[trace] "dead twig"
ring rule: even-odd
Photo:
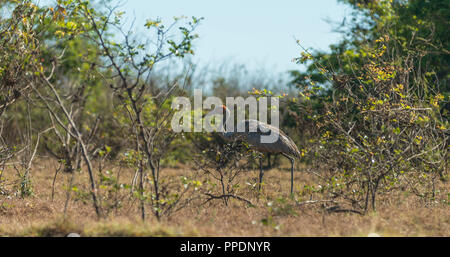
[[[239,196],[233,194],[229,194],[219,195],[218,196],[210,194],[211,193],[206,193],[204,194],[210,197],[210,198],[205,201],[202,205],[203,205],[210,201],[210,200],[217,199],[223,199],[234,198],[241,201],[245,202],[250,205],[253,205],[252,202],[246,199]]]

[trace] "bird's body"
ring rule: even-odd
[[[294,158],[300,159],[300,153],[294,141],[290,138],[281,130],[268,124],[255,120],[250,119],[241,121],[237,124],[237,128],[242,128],[237,131],[226,131],[223,129],[220,133],[221,137],[228,141],[232,141],[241,140],[247,142],[251,148],[262,153],[266,153],[270,154],[279,153],[288,158],[291,162],[291,194],[293,191],[293,182],[294,162]],[[214,114],[223,114],[223,124],[226,124],[226,122],[230,116],[230,112],[226,106],[221,106],[210,112],[209,115]],[[274,135],[277,139],[275,142],[267,143],[263,143],[262,136]],[[260,159],[259,189],[261,187],[262,179],[264,174],[262,167],[262,159]]]
[[[296,145],[291,138],[290,138],[282,131],[275,127],[265,123],[255,120],[245,120],[240,122],[244,125],[238,125],[237,127],[241,126],[245,128],[245,132],[221,132],[221,136],[226,140],[230,141],[237,140],[243,140],[247,142],[254,150],[265,153],[283,153],[296,158],[300,158],[300,153]],[[270,134],[274,135],[278,138],[275,142],[271,143],[262,143],[261,137],[264,135],[266,136]]]

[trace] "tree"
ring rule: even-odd
[[[319,190],[327,197],[349,203],[353,212],[366,213],[371,208],[375,211],[377,195],[407,189],[423,199],[434,199],[438,195],[437,185],[439,180],[447,181],[447,163],[448,123],[445,104],[448,98],[448,56],[447,52],[448,36],[442,33],[434,8],[441,5],[441,1],[428,1],[423,6],[425,10],[419,9],[420,1],[345,1],[355,8],[345,39],[336,45],[332,45],[330,53],[304,51],[296,61],[307,64],[306,72],[291,72],[301,96],[297,104],[290,106],[297,115],[297,124],[303,124],[305,119],[315,125],[309,133],[313,138],[304,143],[313,162],[321,170]],[[437,11],[448,16],[448,9]],[[335,206],[331,210],[344,210]]]
[[[126,114],[127,121],[130,125],[130,133],[134,136],[135,152],[137,156],[137,163],[140,176],[139,197],[141,201],[141,217],[145,220],[145,202],[149,200],[154,214],[158,219],[163,212],[162,207],[165,200],[162,195],[160,176],[160,161],[167,154],[167,150],[172,140],[177,136],[171,131],[170,122],[173,112],[170,108],[170,103],[174,93],[181,85],[175,82],[162,88],[155,87],[151,82],[152,75],[155,65],[168,59],[174,57],[182,58],[193,53],[192,41],[198,36],[192,33],[201,20],[194,17],[184,26],[179,27],[180,36],[176,40],[169,37],[172,28],[182,20],[177,17],[174,22],[167,27],[159,20],[147,20],[145,27],[154,37],[146,42],[136,39],[131,31],[124,31],[121,27],[121,20],[122,12],[116,12],[115,8],[106,6],[104,11],[95,11],[87,1],[76,1],[80,7],[78,15],[88,20],[87,25],[92,33],[87,34],[90,40],[99,46],[102,51],[102,58],[107,61],[99,67],[100,71],[105,71],[102,76],[106,85],[109,85],[118,99]],[[147,169],[150,169],[153,189],[150,196],[146,195],[144,191],[144,185]],[[117,32],[123,35],[123,42],[119,43],[114,42],[108,35],[110,27],[116,28]]]

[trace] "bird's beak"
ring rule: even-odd
[[[215,110],[210,110],[210,111],[202,116],[202,118],[205,118],[210,116],[214,114],[215,114],[214,111]]]
[[[209,112],[205,114],[202,116],[202,119],[204,119],[212,115],[211,112]]]

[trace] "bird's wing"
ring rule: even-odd
[[[257,149],[264,152],[280,153],[284,153],[295,157],[300,158],[300,153],[294,141],[281,130],[271,125],[255,120],[246,120],[241,122],[241,126],[245,126],[245,132],[241,132],[235,133],[245,138],[247,142]],[[278,134],[278,140],[272,143],[261,143],[261,136],[271,134],[277,136]]]

